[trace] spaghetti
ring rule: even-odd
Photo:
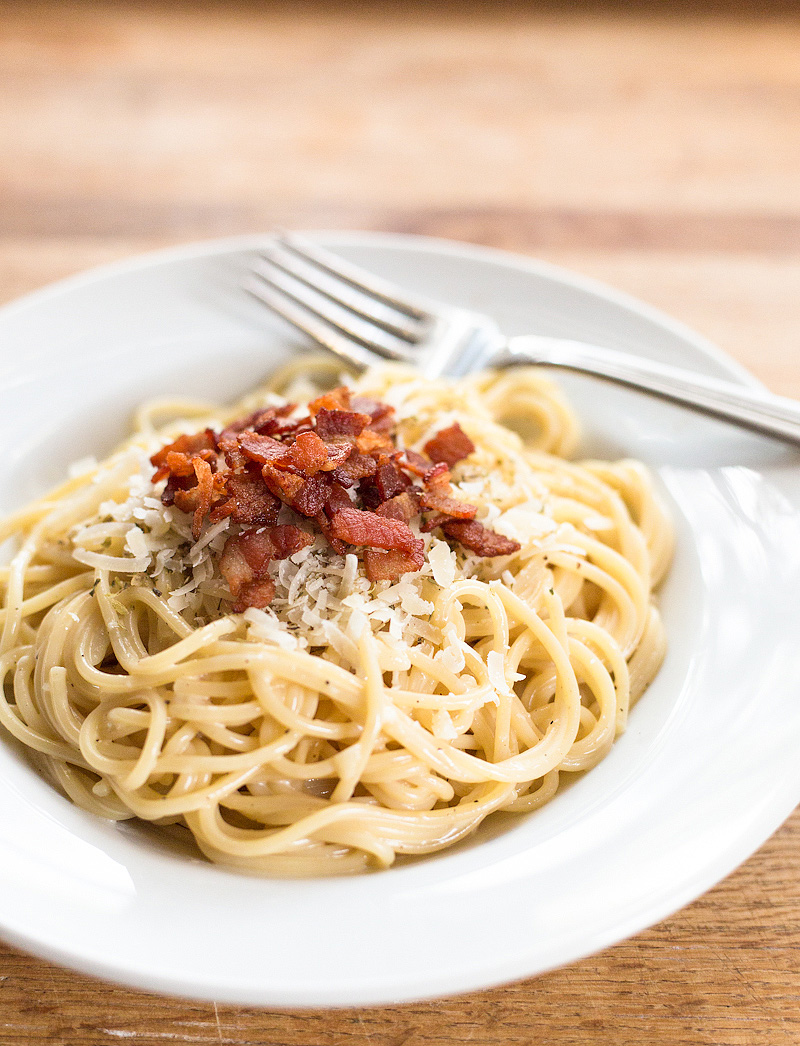
[[[446,455],[445,431],[467,454],[450,464],[448,498],[471,508],[474,525],[498,539],[481,551],[457,540],[453,514],[409,518],[417,561],[386,568],[387,546],[360,548],[354,529],[338,529],[320,512],[316,528],[283,497],[271,532],[303,531],[302,547],[287,546],[241,583],[238,601],[224,559],[262,525],[249,525],[222,501],[198,516],[198,497],[164,506],[164,473],[154,481],[150,459],[186,432],[215,431],[260,411],[297,419],[287,404],[313,401],[332,376],[330,363],[305,359],[224,415],[204,404],[157,402],[140,410],[133,438],[102,464],[93,465],[3,524],[2,538],[16,537],[19,549],[0,575],[3,589],[0,724],[37,755],[41,768],[75,803],[107,819],[135,818],[188,829],[207,858],[231,866],[271,874],[319,875],[389,866],[398,854],[423,854],[448,846],[471,832],[493,811],[531,812],[555,795],[561,775],[589,769],[605,756],[625,725],[629,708],[659,669],[666,643],[652,593],[670,562],[671,531],[643,466],[633,461],[570,463],[577,432],[574,418],[555,388],[532,369],[480,374],[455,382],[424,380],[394,366],[371,370],[352,382],[352,394],[392,410],[395,461],[420,463],[426,446]],[[430,469],[422,481],[402,480],[422,513],[434,502]],[[322,431],[298,420],[276,455],[289,454],[301,431]],[[220,475],[216,434],[204,459]],[[237,453],[253,434],[233,429]],[[295,451],[286,469],[311,468]]]

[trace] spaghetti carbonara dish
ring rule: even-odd
[[[405,368],[379,367],[341,384],[328,361],[305,358],[232,409],[164,400],[142,407],[132,439],[101,464],[84,462],[66,483],[2,524],[2,539],[15,538],[16,552],[0,574],[3,595],[0,724],[33,753],[38,766],[74,803],[107,819],[139,818],[191,836],[209,860],[272,874],[319,875],[389,866],[397,856],[436,852],[469,834],[493,811],[528,812],[552,799],[563,775],[588,770],[608,753],[634,702],[659,669],[666,645],[653,593],[670,560],[671,531],[644,467],[635,461],[571,463],[577,424],[557,390],[534,369],[481,373],[458,381],[428,380]]]

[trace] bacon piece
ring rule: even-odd
[[[325,509],[327,515],[332,517],[337,512],[346,508],[352,508],[353,504],[344,486],[333,481],[327,488],[327,495]]]
[[[180,510],[188,513],[193,511],[192,536],[196,542],[199,538],[205,517],[210,511],[215,495],[219,489],[219,483],[215,492],[215,477],[208,462],[197,456],[191,459],[197,483],[188,489],[179,489],[174,491],[173,499],[175,504]]]
[[[406,470],[419,477],[424,477],[431,470],[432,464],[429,459],[415,451],[407,449],[403,452],[404,456],[403,465]]]
[[[227,582],[236,601],[233,611],[240,612],[248,606],[265,607],[274,595],[274,585],[268,575],[270,561],[287,558],[313,542],[313,536],[292,525],[279,525],[267,528],[251,528],[227,539],[220,561],[220,571]]]
[[[379,459],[374,482],[381,496],[381,500],[385,501],[406,489],[411,483],[401,470],[396,461],[391,458],[382,455]]]
[[[216,522],[229,515],[234,523],[244,523],[273,525],[277,524],[281,503],[280,499],[267,489],[260,474],[247,473],[242,475],[232,475],[228,477],[226,485],[228,500],[214,509],[210,517],[212,522]]]
[[[392,440],[388,435],[374,431],[371,429],[365,429],[360,435],[356,437],[355,443],[358,451],[363,454],[371,454],[376,452],[383,453],[390,453],[395,449]]]
[[[452,497],[452,488],[450,482],[450,473],[445,463],[440,462],[426,472],[423,482],[426,488],[421,497],[422,509],[433,510],[446,516],[462,519],[470,519],[474,517],[477,511],[476,507],[468,503]]]
[[[384,549],[390,549],[412,553],[423,549],[423,542],[415,537],[408,524],[403,521],[380,516],[375,513],[352,508],[338,510],[332,517],[332,529],[335,537],[349,544]]]
[[[238,446],[249,460],[262,464],[270,463],[275,466],[288,465],[290,461],[289,448],[284,444],[268,435],[260,435],[252,431],[246,431],[235,437]]]
[[[323,509],[328,497],[328,488],[326,482],[321,477],[312,477],[306,480],[294,496],[290,499],[289,504],[300,514],[309,517],[317,516]]]
[[[477,511],[476,506],[437,491],[425,491],[421,497],[422,507],[427,510],[433,510],[446,516],[458,519],[473,519]]]
[[[416,491],[405,491],[381,504],[376,510],[376,514],[389,518],[397,519],[408,522],[420,513],[420,497]]]
[[[292,429],[299,423],[295,422],[283,422],[285,418],[295,410],[297,404],[289,403],[278,407],[271,407],[258,410],[244,418],[236,420],[224,428],[219,438],[219,442],[226,441],[235,441],[237,435],[246,430],[251,430],[261,435],[273,435],[287,428]]]
[[[353,445],[350,441],[337,444],[326,444],[328,458],[326,463],[322,465],[320,471],[327,472],[332,472],[344,466],[352,454],[353,450]]]
[[[396,580],[405,573],[419,570],[424,562],[424,554],[421,549],[410,552],[404,552],[396,550],[382,551],[371,548],[367,548],[364,553],[364,560],[367,577],[370,581],[389,580]]]
[[[205,517],[210,512],[214,493],[213,475],[209,463],[199,457],[194,457],[192,461],[197,478],[197,487],[198,493],[197,506],[194,513],[192,529],[192,534],[195,541],[199,539]]]
[[[371,456],[353,452],[341,465],[335,468],[331,473],[332,478],[345,487],[352,487],[357,480],[374,475],[377,469],[377,461]]]
[[[456,421],[450,426],[434,435],[424,446],[425,452],[434,463],[443,462],[450,468],[473,452],[475,448],[474,444]]]
[[[157,469],[152,482],[157,482],[171,474],[191,475],[193,470],[190,464],[192,456],[199,456],[208,461],[213,460],[217,447],[216,437],[214,431],[208,428],[201,432],[193,434],[183,434],[171,443],[163,447],[150,458],[151,464]],[[170,455],[176,455],[170,464]],[[182,470],[176,473],[176,468]]]
[[[372,420],[369,414],[340,410],[333,410],[323,407],[316,414],[316,431],[320,438],[326,441],[331,441],[342,438],[355,439]]]
[[[341,555],[346,554],[347,550],[346,545],[334,536],[330,521],[324,511],[313,518],[314,522],[335,552]]]
[[[515,541],[485,527],[480,523],[474,520],[450,520],[441,525],[446,535],[455,539],[466,548],[483,557],[490,557],[510,554],[519,550],[521,546]]]
[[[351,406],[354,411],[365,413],[371,417],[368,427],[377,432],[389,432],[394,426],[394,420],[395,408],[387,404],[362,396],[357,396],[352,399]]]
[[[313,416],[317,415],[319,411],[323,409],[345,411],[350,411],[351,391],[347,386],[340,386],[326,393],[309,403],[308,407],[309,413]]]
[[[180,491],[185,491],[191,486],[189,477],[170,475],[167,480],[165,487],[161,495],[161,501],[166,506],[171,506],[175,501],[176,494]]]
[[[281,500],[288,503],[299,491],[307,481],[302,476],[276,468],[273,464],[267,463],[262,466],[261,475],[268,489]]]
[[[250,607],[264,609],[270,604],[275,594],[275,583],[270,577],[259,581],[255,581],[242,586],[239,597],[233,607],[234,612],[243,612]]]
[[[292,465],[307,476],[314,476],[329,460],[328,448],[321,438],[314,432],[308,431],[298,435],[288,451],[289,457]]]

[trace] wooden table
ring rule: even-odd
[[[767,15],[723,6],[704,14],[697,4],[666,8],[520,4],[164,3],[7,3],[0,8],[0,299],[5,300],[79,269],[159,245],[276,227],[357,227],[440,235],[519,250],[600,277],[660,306],[713,338],[777,391],[800,397],[800,20],[776,4]],[[658,926],[600,955],[532,981],[436,1003],[338,1012],[283,1014],[166,999],[111,987],[0,946],[0,1046],[198,1043],[388,1046],[603,1044],[765,1044],[800,1043],[800,816],[796,815],[752,859],[709,894]]]

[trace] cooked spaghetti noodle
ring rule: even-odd
[[[220,555],[237,523],[205,520],[198,537],[191,515],[163,504],[148,458],[178,433],[219,425],[260,407],[318,396],[331,364],[303,361],[224,415],[207,405],[181,402],[147,404],[139,413],[134,437],[106,461],[86,469],[3,524],[2,537],[17,537],[18,551],[0,574],[3,598],[0,724],[37,755],[43,770],[75,803],[107,819],[137,818],[188,829],[205,855],[228,866],[279,874],[331,874],[391,865],[397,854],[423,854],[448,846],[471,832],[493,811],[531,812],[555,795],[561,775],[589,769],[607,754],[635,701],[659,669],[666,644],[652,593],[669,564],[672,533],[643,466],[633,461],[570,463],[577,432],[573,416],[553,386],[532,369],[478,374],[455,383],[426,380],[391,366],[367,372],[351,383],[357,393],[378,398],[395,409],[399,446],[420,449],[445,425],[458,424],[475,450],[452,468],[452,493],[477,507],[477,519],[517,550],[505,555],[483,555],[411,524],[425,551],[421,569],[371,581],[357,548],[336,552],[321,535],[293,555],[271,564],[269,604],[233,613],[231,591],[219,571]]]

